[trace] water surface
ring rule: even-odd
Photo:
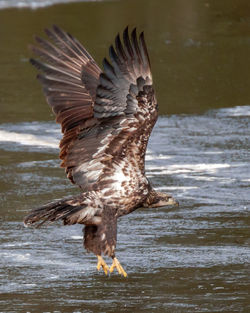
[[[249,271],[250,266],[249,215],[250,160],[249,127],[250,112],[249,63],[250,42],[249,31],[249,3],[245,1],[148,1],[83,2],[55,5],[40,9],[5,9],[0,11],[0,35],[2,42],[0,49],[0,207],[1,211],[0,224],[0,289],[1,295],[0,312],[200,312],[250,312],[249,290],[250,286]],[[119,220],[117,254],[128,275],[127,280],[114,273],[108,277],[96,271],[96,258],[82,249],[82,226],[65,227],[58,224],[38,229],[24,228],[22,221],[29,209],[46,202],[79,191],[65,177],[64,170],[59,168],[58,149],[60,130],[43,98],[39,85],[34,79],[35,73],[28,64],[27,44],[31,42],[33,34],[42,34],[42,29],[56,22],[78,37],[99,61],[107,54],[107,49],[117,31],[121,30],[128,24],[145,30],[151,57],[161,115],[151,137],[146,161],[147,175],[156,189],[173,194],[180,202],[180,208],[141,209]]]
[[[24,228],[21,221],[28,208],[75,191],[64,177],[63,171],[58,168],[57,147],[60,130],[53,122],[38,122],[0,125],[1,157],[1,191],[2,207],[1,236],[1,258],[3,265],[1,269],[3,304],[4,312],[21,312],[25,310],[43,311],[76,312],[84,308],[86,312],[197,312],[247,312],[249,280],[250,251],[249,246],[249,143],[248,139],[250,106],[208,112],[203,115],[176,115],[160,118],[151,139],[147,156],[147,175],[157,189],[170,192],[180,201],[180,208],[140,209],[119,221],[117,254],[129,275],[128,280],[113,274],[108,278],[95,270],[96,258],[84,252],[82,246],[82,231],[80,225],[65,227],[58,224],[40,229],[30,229]]]

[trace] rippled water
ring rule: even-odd
[[[200,312],[250,312],[250,216],[249,212],[250,194],[250,145],[249,141],[250,127],[250,82],[249,77],[250,55],[250,3],[246,0],[188,0],[140,0],[102,1],[28,0],[0,0],[0,203],[0,312],[95,312],[159,313]],[[150,140],[147,158],[147,175],[157,189],[171,193],[180,201],[180,208],[141,209],[119,220],[117,254],[128,275],[127,280],[114,273],[108,277],[96,271],[96,257],[85,252],[82,246],[82,225],[65,227],[58,224],[38,229],[24,228],[22,220],[30,209],[53,199],[79,192],[65,177],[64,170],[59,168],[58,145],[60,138],[59,126],[52,122],[53,118],[46,104],[38,83],[34,81],[35,72],[28,63],[29,54],[27,47],[35,34],[42,36],[42,30],[54,23],[69,31],[80,40],[99,62],[107,55],[108,47],[115,35],[127,25],[144,30],[152,64],[154,79],[161,115]]]
[[[141,209],[119,220],[117,254],[128,273],[128,278],[124,279],[115,274],[106,277],[96,271],[96,258],[82,249],[82,227],[78,225],[65,227],[58,224],[38,229],[23,228],[22,218],[30,207],[76,191],[64,177],[63,169],[59,169],[57,144],[60,137],[60,131],[57,125],[51,122],[38,122],[0,125],[1,160],[1,170],[0,174],[2,207],[1,236],[1,274],[2,312],[172,312],[248,312],[249,298],[249,268],[250,264],[249,233],[249,188],[250,182],[249,147],[249,128],[250,106],[208,111],[202,115],[176,115],[165,117],[160,117],[151,137],[147,159],[147,174],[156,188],[172,193],[180,202],[180,208]]]

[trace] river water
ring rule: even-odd
[[[91,16],[95,20],[102,10],[106,15],[123,12],[129,23],[135,23],[135,17],[142,3],[133,4],[121,1],[62,4],[35,10],[25,9],[4,9],[0,11],[0,22],[5,28],[0,27],[0,33],[4,43],[0,50],[1,59],[0,132],[0,233],[0,280],[0,312],[157,312],[250,312],[249,292],[250,288],[250,206],[250,152],[249,134],[250,108],[250,89],[245,89],[249,84],[249,64],[250,38],[246,31],[248,27],[247,1],[239,1],[236,7],[229,1],[223,1],[224,7],[209,1],[189,1],[193,5],[192,16],[205,15],[204,10],[208,10],[206,23],[198,19],[193,25],[186,21],[177,27],[174,23],[185,1],[177,1],[174,7],[169,1],[159,1],[168,16],[168,28],[165,20],[155,18],[146,24],[145,6],[137,24],[148,29],[149,48],[153,63],[161,115],[154,129],[150,140],[146,161],[147,174],[155,188],[172,194],[180,203],[179,208],[140,209],[120,220],[118,227],[117,255],[128,274],[127,280],[114,273],[108,277],[96,270],[96,257],[85,252],[82,246],[82,226],[78,225],[67,227],[58,224],[38,229],[24,228],[22,221],[29,209],[53,199],[79,192],[67,180],[57,158],[60,131],[44,101],[32,70],[27,62],[28,54],[25,49],[35,32],[41,34],[43,28],[51,24],[53,19],[62,26],[63,22],[77,34],[80,23],[71,18],[80,19],[80,11]],[[85,33],[89,44],[99,60],[105,53],[112,34],[123,28],[123,22],[116,18],[115,25],[108,25],[108,34],[100,37],[99,23],[91,32],[97,35]],[[156,9],[152,1],[144,1],[156,13],[161,15],[161,7]],[[177,31],[186,23],[186,27],[181,34]],[[7,41],[16,33],[15,40]],[[20,6],[21,1],[12,1]],[[169,12],[175,13],[173,20]]]

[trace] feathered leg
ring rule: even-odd
[[[118,273],[127,278],[127,275],[117,258],[115,256],[116,239],[117,231],[117,220],[112,212],[108,212],[112,213],[105,217],[105,215],[101,217],[101,221],[96,225],[85,225],[84,234],[84,245],[87,250],[93,252],[97,256],[98,260],[97,266],[98,272],[102,268],[107,276],[108,272],[113,272],[116,267]],[[110,269],[106,263],[101,256],[102,254],[107,255],[113,259],[113,263]]]

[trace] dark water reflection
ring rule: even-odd
[[[107,55],[108,46],[118,31],[122,31],[126,25],[137,26],[139,30],[145,31],[147,41],[152,62],[154,78],[161,113],[192,113],[203,112],[207,109],[249,104],[250,92],[249,68],[250,64],[250,1],[242,0],[203,1],[195,0],[184,1],[148,0],[142,1],[127,0],[123,1],[85,2],[69,4],[62,4],[36,10],[24,9],[10,9],[0,10],[0,63],[1,67],[0,80],[0,98],[1,112],[0,121],[4,122],[12,120],[20,121],[49,119],[49,111],[40,92],[39,84],[34,82],[34,71],[27,64],[28,53],[27,46],[32,40],[34,34],[41,35],[44,28],[56,23],[76,36],[89,50],[99,62]]]
[[[125,1],[80,3],[57,5],[38,10],[22,9],[8,9],[0,11],[0,114],[0,234],[0,265],[1,293],[0,312],[225,312],[250,312],[249,290],[250,286],[249,271],[250,264],[249,233],[249,172],[249,119],[250,113],[249,98],[250,6],[248,1],[148,1]],[[147,174],[156,188],[172,193],[180,202],[180,208],[167,208],[139,210],[120,220],[117,253],[129,275],[127,280],[114,274],[107,278],[95,269],[96,261],[93,256],[85,253],[82,247],[82,227],[78,225],[67,227],[56,225],[38,230],[23,228],[22,218],[30,208],[62,196],[78,192],[67,180],[57,158],[60,133],[59,126],[49,121],[53,118],[43,98],[39,85],[34,79],[35,74],[28,62],[27,44],[31,42],[32,34],[41,34],[42,29],[55,22],[77,36],[100,62],[107,53],[107,47],[118,30],[122,30],[127,24],[145,30],[153,66],[154,76],[161,113],[170,114],[160,118],[152,135],[147,156]]]

